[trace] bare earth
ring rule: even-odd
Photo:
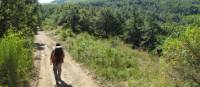
[[[81,65],[75,62],[65,50],[65,57],[64,61],[65,61],[63,65],[62,66],[62,73],[61,77],[65,84],[64,84],[57,86],[56,85],[52,68],[52,65],[50,65],[50,54],[52,49],[56,42],[46,35],[44,32],[41,31],[37,33],[39,34],[35,36],[35,42],[38,47],[37,46],[36,57],[37,58],[35,64],[37,68],[38,66],[39,72],[39,78],[35,83],[37,84],[33,87],[98,87],[98,85],[97,83],[92,77],[89,73],[88,70],[84,69]]]

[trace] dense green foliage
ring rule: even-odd
[[[129,86],[132,87],[138,86],[145,87],[200,87],[199,67],[199,40],[200,14],[200,0],[88,0],[91,2],[84,2],[84,0],[77,0],[77,3],[51,4],[43,5],[43,24],[46,29],[52,29],[63,28],[58,30],[62,40],[66,40],[71,54],[76,60],[81,62],[96,70],[97,74],[109,80],[115,81],[116,79],[120,82],[128,82]],[[113,44],[119,44],[123,42],[130,45],[134,48],[146,50],[152,53],[159,54],[160,58],[141,56],[136,56],[137,52],[132,52],[133,50],[123,44],[113,48]],[[133,70],[132,73],[138,72],[135,75],[129,74],[131,71],[126,71],[128,62],[128,55],[135,60],[129,68],[139,69],[137,71]],[[88,33],[89,35],[81,34],[84,32]],[[113,62],[115,62],[119,66],[115,67],[116,66]],[[113,38],[118,38],[121,40],[116,40]],[[110,75],[111,71],[115,75]],[[117,61],[121,61],[119,65]],[[130,78],[125,77],[130,75]],[[126,57],[123,55],[127,53]],[[100,60],[105,58],[107,60]],[[72,37],[74,39],[68,39]],[[120,58],[117,56],[123,56]],[[106,67],[103,67],[103,63]],[[125,69],[121,69],[122,66]]]

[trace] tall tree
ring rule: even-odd
[[[38,16],[39,10],[39,5],[37,4],[37,0],[3,0],[1,1],[0,10],[0,28],[1,26],[0,32],[0,36],[1,36],[10,28],[15,29],[13,30],[17,32],[20,31],[26,32],[23,34],[32,35],[33,31],[36,31],[36,28],[40,22],[39,21],[39,14]]]

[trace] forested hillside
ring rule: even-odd
[[[157,87],[200,87],[200,73],[199,44],[200,46],[198,32],[200,32],[199,28],[200,24],[200,0],[92,0],[85,2],[80,0],[75,3],[49,4],[42,5],[43,21],[43,29],[54,30],[56,35],[66,42],[69,51],[76,60],[88,66],[96,72],[96,74],[114,83],[118,86],[124,86],[120,83],[126,84],[130,87],[150,87],[148,86]],[[148,52],[149,56],[143,56],[147,54],[142,51]]]
[[[37,30],[37,26],[40,26],[39,13],[40,6],[39,5],[36,0],[0,0],[0,87],[21,87],[28,83],[30,81],[32,69],[33,69],[33,36],[36,32]]]
[[[47,15],[43,15],[45,16],[50,15],[51,20],[48,21],[48,23],[54,23],[51,25],[62,25],[65,27],[70,27],[73,31],[77,33],[84,32],[88,32],[91,34],[101,37],[117,36],[125,41],[131,43],[136,47],[140,47],[144,49],[153,49],[162,42],[165,38],[165,36],[169,36],[176,31],[176,35],[184,29],[177,28],[172,30],[169,30],[174,27],[183,27],[191,24],[195,24],[194,20],[187,17],[198,17],[199,12],[199,5],[198,1],[192,0],[191,1],[185,0],[180,0],[182,1],[176,0],[159,1],[151,0],[146,1],[136,0],[112,0],[110,1],[104,1],[85,3],[74,4],[70,4],[47,6],[48,11],[45,11]]]

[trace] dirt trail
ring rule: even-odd
[[[54,78],[52,67],[52,65],[50,65],[50,59],[49,61],[51,51],[56,42],[49,37],[43,32],[38,32],[38,35],[35,36],[35,43],[36,43],[38,47],[37,48],[36,56],[39,56],[37,60],[41,61],[36,65],[39,67],[39,80],[37,81],[37,85],[34,87],[57,87]],[[66,51],[65,52],[65,56],[66,54],[64,61],[65,61],[63,65],[62,66],[62,73],[61,77],[65,84],[58,86],[61,87],[98,87],[98,85],[94,79],[93,80],[91,74],[90,76],[87,70],[82,68],[79,64],[74,61]]]

